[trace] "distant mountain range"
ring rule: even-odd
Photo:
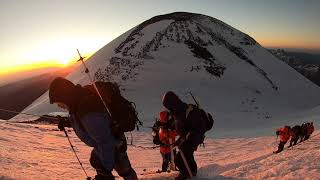
[[[319,86],[320,86],[320,54],[315,54],[296,52],[292,52],[286,51],[282,49],[270,49],[269,51],[275,56],[282,61],[286,63],[304,76],[311,81]]]
[[[13,117],[17,114],[5,111],[5,110],[22,112],[21,111],[25,108],[44,93],[47,91],[50,84],[53,79],[59,76],[64,77],[70,73],[74,67],[64,68],[59,70],[48,73],[43,73],[39,75],[29,78],[23,80],[17,81],[4,85],[0,87],[0,119],[6,120]]]
[[[62,69],[61,67],[48,67],[46,68],[38,68],[30,70],[26,70],[24,71],[7,74],[1,74],[0,77],[0,87],[5,85],[20,81],[28,79],[34,77],[44,74],[52,72],[54,72],[58,71]]]

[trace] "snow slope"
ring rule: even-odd
[[[320,147],[319,143],[320,139],[320,131],[316,131],[311,139],[296,146],[292,149],[287,149],[280,154],[274,155],[271,152],[276,149],[275,137],[244,138],[222,139],[206,139],[205,148],[200,147],[195,155],[198,163],[199,169],[198,179],[228,179],[232,180],[237,179],[311,179],[319,179],[320,175]],[[53,180],[58,179],[85,179],[85,176],[72,152],[67,140],[63,133],[52,126],[20,124],[0,121],[0,179],[6,180],[11,179],[25,180],[32,179],[44,180],[49,179]],[[129,146],[128,153],[133,166],[139,175],[139,179],[172,179],[178,173],[169,173],[142,175],[141,174],[157,170],[161,165],[161,158],[159,153],[159,149],[150,149],[146,150]],[[73,131],[69,131],[70,137],[85,168],[90,176],[94,176],[94,171],[90,166],[88,161],[91,149],[86,146],[76,138]],[[133,144],[148,147],[152,147],[151,135],[143,132],[137,132],[133,134],[134,138]]]
[[[116,81],[121,85],[124,95],[130,100],[136,102],[140,118],[144,121],[146,126],[150,126],[158,112],[162,109],[161,98],[166,91],[173,90],[184,100],[189,103],[194,103],[188,92],[191,90],[203,107],[214,114],[216,121],[216,134],[207,134],[211,136],[253,136],[270,134],[273,128],[286,123],[291,123],[285,117],[291,114],[303,112],[318,106],[320,98],[318,87],[287,65],[276,58],[249,36],[214,18],[199,14],[185,13],[174,13],[154,17],[133,28],[102,48],[91,57],[86,63],[96,80],[105,80]],[[23,111],[28,113],[43,114],[60,111],[53,106],[48,104],[48,91]],[[72,73],[67,78],[75,83],[88,84],[88,79],[81,66]],[[251,130],[256,128],[260,125],[259,133]]]

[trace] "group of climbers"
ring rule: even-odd
[[[118,86],[112,83],[96,83],[97,87],[90,87],[75,85],[71,82],[62,78],[57,78],[51,84],[49,90],[50,103],[58,106],[69,111],[70,116],[69,120],[60,121],[59,128],[63,130],[65,126],[71,126],[80,140],[93,148],[90,159],[90,163],[96,170],[97,174],[94,180],[106,180],[115,179],[111,171],[116,170],[121,177],[128,180],[137,180],[137,175],[132,167],[127,154],[127,144],[124,132],[132,131],[139,121],[133,104],[121,96]],[[188,104],[184,102],[172,91],[168,91],[163,95],[162,103],[165,109],[159,113],[159,119],[153,127],[154,143],[160,145],[160,152],[163,160],[161,172],[173,170],[179,170],[179,175],[174,179],[179,180],[183,180],[197,175],[198,168],[194,157],[194,153],[200,144],[204,143],[205,133],[212,128],[214,122],[212,116],[201,108],[193,96],[195,104]],[[297,125],[293,127],[287,126],[278,129],[276,133],[280,138],[280,142],[276,153],[283,151],[285,145],[291,137],[290,146],[296,145],[299,140],[302,141],[309,139],[314,130],[313,122],[305,122],[301,126]],[[95,93],[94,88],[106,93],[101,94]]]
[[[280,137],[280,141],[278,146],[278,150],[273,153],[278,153],[282,151],[283,151],[285,145],[289,140],[290,138],[290,143],[288,147],[291,147],[297,144],[300,138],[300,142],[304,141],[310,138],[311,135],[314,131],[314,127],[313,122],[306,122],[301,125],[297,125],[291,128],[290,126],[285,126],[278,129],[277,129],[276,133],[277,137]]]
[[[167,109],[159,113],[159,120],[154,123],[153,130],[153,142],[160,145],[160,152],[163,158],[162,169],[163,172],[173,170],[179,170],[179,175],[174,179],[180,180],[189,178],[197,175],[197,164],[194,157],[194,153],[202,142],[203,143],[205,136],[205,132],[211,129],[214,123],[211,115],[200,108],[195,99],[196,105],[183,102],[174,92],[170,91],[163,96],[163,106]],[[176,141],[176,136],[180,137]]]
[[[58,127],[61,130],[68,126],[73,128],[79,139],[89,146],[93,148],[90,159],[90,163],[97,173],[94,180],[113,180],[114,178],[112,171],[116,170],[119,175],[127,180],[137,180],[137,175],[132,167],[127,154],[127,142],[124,132],[132,131],[140,122],[137,116],[134,105],[120,94],[119,86],[114,83],[108,82],[97,82],[92,85],[84,86],[76,85],[64,78],[57,78],[50,84],[49,93],[49,99],[51,104],[55,104],[62,109],[69,111],[70,117],[68,120],[60,120]],[[158,133],[158,142],[161,146],[160,151],[163,158],[162,171],[167,171],[169,166],[171,170],[179,169],[179,175],[175,178],[179,180],[186,179],[197,174],[197,164],[194,158],[194,153],[199,145],[204,142],[205,132],[211,129],[213,125],[213,120],[211,115],[200,108],[198,103],[195,101],[197,105],[184,103],[174,92],[170,91],[163,96],[163,105],[167,110],[160,112],[158,127],[154,126],[155,133]]]

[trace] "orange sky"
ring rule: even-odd
[[[63,66],[76,56],[76,47],[84,54],[89,54],[95,52],[120,35],[144,21],[156,15],[180,11],[204,14],[218,19],[251,36],[263,46],[267,47],[308,49],[320,51],[320,25],[319,21],[320,13],[319,9],[320,5],[320,0],[310,0],[306,1],[298,0],[270,0],[266,1],[246,0],[203,0],[199,1],[183,0],[184,4],[179,0],[163,0],[159,1],[141,0],[137,1],[125,0],[120,2],[115,0],[101,1],[80,1],[76,0],[60,1],[35,0],[21,1],[6,1],[0,1],[0,75],[36,67],[55,66]]]

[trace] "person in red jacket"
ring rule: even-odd
[[[174,128],[173,120],[172,120],[171,116],[168,111],[163,111],[159,113],[160,119],[159,138],[161,142],[160,145],[160,152],[162,156],[163,160],[162,167],[162,172],[166,172],[168,170],[169,164],[173,165],[174,160],[171,158],[174,158],[174,153],[172,149],[173,146],[171,146],[175,143],[175,139],[177,134]],[[172,165],[171,170],[175,169],[174,165],[173,167]]]
[[[307,133],[304,140],[305,140],[309,139],[311,135],[314,131],[314,126],[312,121],[311,123],[307,123]]]
[[[280,137],[280,142],[278,148],[278,150],[273,153],[278,153],[282,151],[283,151],[285,145],[290,138],[291,130],[290,126],[286,126],[281,128],[280,128],[276,131],[276,135]]]

